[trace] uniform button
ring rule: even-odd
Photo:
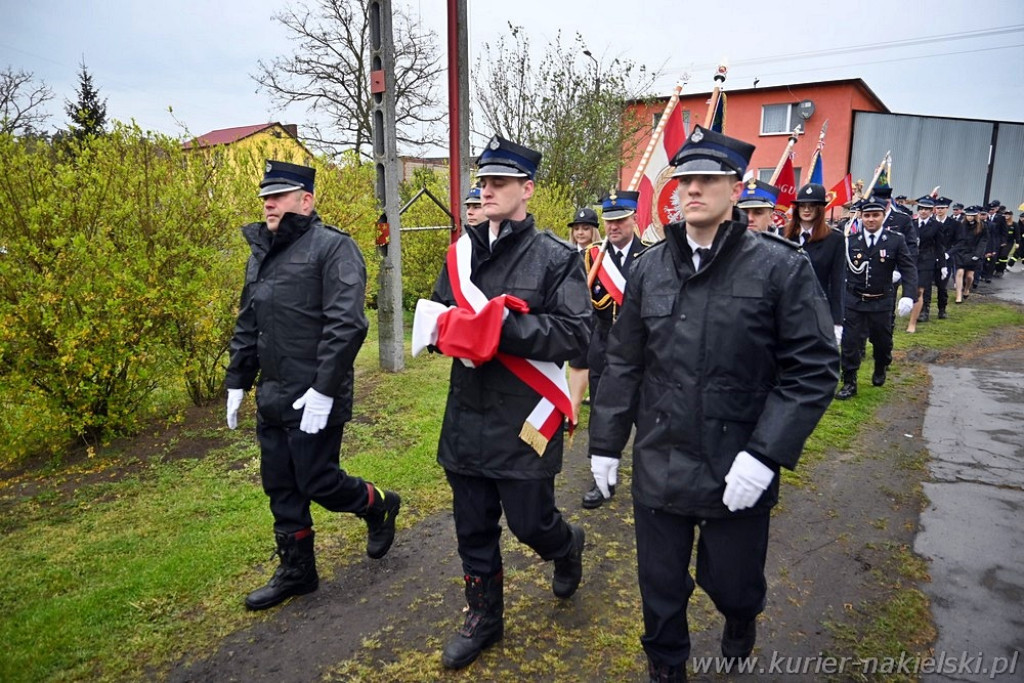
[[[680,320],[685,321],[687,318],[688,317],[684,314],[681,314],[680,316]]]
[[[681,382],[677,382],[676,385],[677,388],[682,388],[682,386],[683,386]]]

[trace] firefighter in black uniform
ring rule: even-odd
[[[461,356],[453,355],[450,383],[438,447],[438,463],[443,467],[452,492],[454,522],[468,608],[461,628],[447,641],[441,656],[443,667],[462,669],[504,635],[503,565],[500,545],[503,513],[510,532],[545,560],[554,561],[552,592],[561,599],[574,595],[583,575],[584,528],[567,522],[556,506],[554,478],[561,469],[564,439],[561,423],[572,411],[567,384],[557,396],[549,391],[559,373],[564,384],[564,362],[581,354],[588,341],[592,312],[577,250],[548,231],[539,230],[527,208],[541,154],[495,135],[477,161],[483,210],[487,221],[467,226],[442,269],[432,295],[433,301],[463,311],[470,295],[492,302],[508,295],[521,304],[497,317],[497,354],[478,363],[464,363]],[[480,346],[479,337],[472,329],[466,339],[470,353]],[[534,419],[544,413],[541,427]],[[549,381],[535,382],[542,373]],[[563,400],[565,409],[552,410]]]
[[[324,224],[314,209],[314,168],[268,160],[260,190],[266,222],[248,224],[241,229],[251,248],[237,323],[230,345],[230,363],[226,374],[228,427],[237,428],[237,414],[245,391],[257,383],[257,435],[261,449],[260,472],[264,490],[269,497],[280,564],[269,583],[248,595],[244,604],[253,611],[269,608],[292,596],[313,592],[318,586],[310,503],[314,502],[331,511],[356,513],[368,524],[367,554],[377,560],[385,555],[393,542],[400,498],[342,470],[338,464],[344,424],[351,416],[353,396],[353,363],[367,333],[368,323],[364,309],[366,273],[363,258],[354,240],[342,231]]]
[[[843,385],[835,397],[840,400],[848,399],[857,394],[857,374],[861,361],[865,340],[871,340],[875,364],[872,380],[873,386],[882,386],[886,379],[886,371],[891,362],[893,339],[893,300],[896,289],[893,283],[893,272],[900,272],[903,291],[897,305],[897,313],[902,317],[910,314],[917,296],[917,266],[901,234],[881,228],[886,205],[885,200],[873,196],[862,202],[862,231],[849,237],[847,291],[842,346],[842,359]]]
[[[605,357],[609,332],[620,310],[630,267],[636,257],[645,247],[637,235],[636,212],[638,204],[639,192],[615,190],[601,200],[606,233],[606,245],[593,245],[586,251],[585,262],[588,274],[602,247],[606,249],[600,270],[591,289],[592,302],[595,311],[594,326],[587,357],[590,389],[592,400],[596,397],[606,362]],[[595,483],[582,497],[582,506],[586,509],[595,509],[601,506],[605,498]],[[609,484],[609,498],[614,495],[617,480]]]
[[[610,333],[604,382],[594,401],[590,425],[591,469],[601,489],[605,489],[636,424],[633,446],[633,498],[639,584],[644,618],[643,647],[649,661],[649,681],[660,683],[684,681],[691,647],[686,610],[695,585],[688,568],[696,544],[696,579],[725,618],[720,651],[729,658],[749,657],[756,642],[756,618],[765,606],[767,584],[764,573],[772,506],[778,501],[780,468],[794,468],[805,442],[829,404],[838,378],[838,358],[828,306],[810,262],[794,243],[766,232],[751,231],[735,204],[743,189],[742,179],[754,146],[697,126],[671,162],[685,221],[665,225],[665,239],[645,250],[634,262],[622,310]]]
[[[933,282],[939,279],[939,259],[943,254],[939,239],[940,226],[932,217],[935,201],[929,196],[917,198],[918,214],[914,224],[918,234],[919,246],[916,261],[918,277],[918,298],[910,315],[907,332],[915,333],[917,322],[928,322],[930,317],[928,308],[924,304],[930,300],[930,292]]]
[[[955,267],[952,257],[953,246],[955,242],[957,223],[948,212],[952,203],[950,199],[945,197],[940,197],[935,200],[933,220],[939,224],[938,245],[936,251],[937,261],[935,279],[937,294],[938,318],[944,320],[947,316],[948,290],[948,283],[950,275],[954,273]],[[923,309],[927,311],[930,306],[931,291],[928,287],[924,293],[924,300]]]

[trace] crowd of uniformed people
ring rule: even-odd
[[[659,227],[660,242],[643,244],[636,218],[640,193],[619,187],[567,219],[567,240],[536,224],[528,208],[542,154],[495,134],[476,162],[477,183],[466,197],[467,227],[448,253],[430,300],[418,302],[413,328],[413,354],[427,349],[453,358],[437,459],[452,487],[455,540],[463,568],[467,609],[443,648],[441,662],[450,669],[465,668],[505,633],[501,525],[553,566],[551,589],[558,598],[571,599],[583,581],[585,527],[567,520],[556,506],[554,479],[560,471],[566,434],[574,429],[589,384],[589,450],[592,479],[580,504],[595,510],[615,495],[620,459],[632,440],[632,495],[645,650],[651,682],[685,681],[690,648],[686,606],[698,583],[724,617],[720,653],[733,660],[751,655],[768,593],[764,570],[772,508],[779,499],[780,468],[795,468],[805,444],[831,400],[857,396],[858,371],[871,341],[872,385],[885,384],[896,316],[908,318],[907,333],[929,320],[934,289],[937,321],[951,316],[950,286],[954,305],[966,301],[979,285],[1012,270],[1020,251],[1022,221],[997,201],[966,206],[936,194],[909,202],[884,183],[875,184],[833,223],[824,186],[811,183],[799,189],[788,216],[776,214],[779,188],[745,177],[754,146],[696,125],[669,163],[683,220]],[[339,468],[343,424],[351,417],[353,361],[367,331],[362,302],[366,271],[350,237],[321,221],[314,209],[313,169],[269,161],[260,192],[266,221],[243,228],[252,247],[227,379],[229,426],[234,427],[244,392],[256,385],[262,481],[270,501],[280,564],[267,584],[247,596],[246,606],[257,611],[318,588],[310,502],[336,512],[352,512],[367,521],[369,556],[382,558],[392,546],[401,498]],[[688,570],[696,546],[696,576]]]

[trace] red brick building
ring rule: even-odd
[[[890,113],[888,108],[860,78],[758,88],[734,89],[726,82],[727,103],[724,133],[757,146],[750,165],[762,180],[769,180],[787,144],[789,133],[799,122],[805,131],[794,147],[797,185],[804,184],[808,166],[824,120],[829,122],[823,154],[825,186],[830,186],[840,180],[849,170],[855,111]],[[624,150],[621,183],[624,188],[629,182],[669,97],[652,102],[632,102],[629,114],[639,116],[651,122],[651,128]],[[694,124],[704,125],[710,93],[686,94],[685,88],[677,106],[681,109],[687,134]]]

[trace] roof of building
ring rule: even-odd
[[[741,93],[749,93],[757,91],[770,91],[794,88],[796,87],[807,88],[837,86],[851,86],[862,90],[869,99],[873,100],[882,113],[890,113],[889,109],[864,81],[859,78],[849,79],[831,80],[802,83],[782,84],[773,86],[742,88],[736,88],[728,87],[727,81],[725,91],[729,95]],[[681,98],[711,91],[688,92],[684,90]],[[632,99],[627,103],[644,103],[646,99]],[[661,101],[668,101],[670,96],[661,96],[653,99]]]
[[[184,143],[184,148],[189,149],[193,147],[202,148],[212,147],[217,145],[233,143],[274,126],[282,126],[279,122],[258,124],[213,130]]]

